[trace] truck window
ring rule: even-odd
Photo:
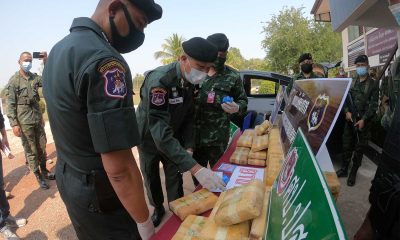
[[[273,81],[268,80],[264,79],[260,79],[252,78],[250,82],[251,86],[250,87],[250,95],[256,96],[259,95],[276,95],[279,84]]]

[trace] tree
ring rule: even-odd
[[[285,7],[280,11],[278,15],[273,15],[270,21],[262,28],[266,38],[262,42],[262,46],[266,52],[269,65],[272,71],[280,72],[286,74],[293,72],[299,72],[299,69],[297,60],[301,53],[310,52],[313,56],[314,62],[330,62],[340,60],[341,54],[341,35],[333,32],[330,23],[317,23],[303,15],[303,8]]]
[[[139,90],[142,85],[144,81],[144,75],[140,74],[136,74],[133,79],[132,81],[133,83],[133,88],[135,92]]]
[[[248,60],[243,57],[240,51],[240,49],[234,47],[230,47],[228,52],[226,65],[227,64],[239,70],[250,70],[267,71],[270,69],[268,64],[267,61],[263,60],[264,59],[253,58]]]
[[[179,34],[175,33],[170,37],[164,40],[166,42],[161,45],[162,49],[162,51],[158,51],[154,53],[154,57],[156,60],[161,59],[161,63],[165,65],[174,62],[178,60],[178,59],[182,54],[183,53],[182,44],[185,40],[182,36],[178,36],[178,35]]]

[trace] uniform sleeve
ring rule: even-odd
[[[367,110],[363,116],[362,117],[363,120],[368,121],[372,118],[373,118],[376,113],[378,105],[379,94],[378,81],[374,81],[374,86],[370,96],[367,102],[368,106]]]
[[[171,117],[168,111],[168,89],[165,87],[159,84],[159,78],[156,73],[152,73],[147,77],[149,78],[146,82],[146,86],[144,90],[146,91],[145,100],[148,104],[148,120],[149,130],[152,136],[154,142],[158,150],[164,154],[169,159],[176,164],[180,172],[185,172],[191,169],[196,163],[196,162],[186,151],[181,145],[179,141],[173,135],[173,130],[170,125],[170,119]]]
[[[183,133],[182,131],[183,136],[184,144],[185,149],[192,148],[194,148],[194,130],[195,120],[193,116],[194,116],[194,101],[192,100],[190,111],[187,113],[185,121],[183,123]]]
[[[0,129],[1,129],[5,128],[4,119],[3,113],[0,111]]]
[[[17,117],[17,102],[18,100],[16,96],[16,91],[15,86],[10,79],[10,83],[8,85],[7,104],[7,116],[9,120],[11,127],[17,126],[19,125]]]
[[[106,58],[88,66],[77,83],[75,89],[81,101],[86,102],[88,123],[95,151],[99,153],[105,153],[120,150],[129,149],[136,145],[140,142],[132,96],[132,84],[130,72],[124,64],[118,60],[113,58]]]
[[[234,101],[239,105],[239,110],[238,114],[240,115],[244,115],[247,111],[247,109],[248,99],[246,94],[244,88],[242,81],[239,76],[237,76],[235,81],[235,85],[234,85],[232,90],[233,94]]]

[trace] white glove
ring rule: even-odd
[[[221,178],[218,175],[207,168],[202,167],[201,169],[197,171],[194,175],[195,177],[201,185],[205,188],[209,190],[217,189],[221,189],[223,192],[225,189],[225,184]]]
[[[239,105],[233,101],[234,102],[229,102],[221,104],[222,109],[226,112],[231,114],[236,113],[239,111]]]
[[[148,220],[142,223],[137,223],[137,225],[138,231],[140,235],[143,240],[147,240],[151,238],[154,234],[155,233],[155,229],[153,223],[151,219],[151,218],[150,214]]]

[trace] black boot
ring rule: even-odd
[[[347,185],[351,187],[355,185],[356,181],[357,172],[359,167],[356,167],[354,165],[351,169],[350,174],[347,180]]]
[[[39,184],[42,189],[49,189],[49,187],[45,181],[39,170],[38,170],[35,172],[34,173]]]
[[[342,177],[346,177],[348,176],[348,172],[349,162],[343,162],[342,167],[338,170],[336,171],[337,177],[341,178]]]
[[[163,206],[159,207],[156,207],[154,210],[153,214],[151,218],[154,225],[154,227],[156,227],[160,224],[162,219],[165,214],[165,210]]]
[[[55,174],[53,173],[52,173],[46,169],[41,171],[44,178],[50,180],[55,180],[56,178]]]

